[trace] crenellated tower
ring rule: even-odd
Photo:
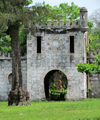
[[[85,63],[86,61],[86,49],[85,44],[86,42],[85,35],[88,29],[87,22],[87,9],[83,7],[83,8],[80,9],[80,20],[77,25],[77,22],[74,18],[71,22],[68,18],[65,23],[64,20],[59,20],[61,21],[56,20],[50,21],[52,20],[48,20],[46,25],[45,23],[37,24],[35,27],[37,31],[36,31],[35,35],[29,34],[28,33],[27,40],[27,90],[29,91],[31,100],[43,100],[47,98],[49,94],[49,79],[47,76],[51,77],[50,76],[50,75],[53,71],[58,70],[64,73],[66,76],[68,80],[68,85],[66,99],[71,100],[78,100],[85,99],[86,97],[86,75],[84,74],[80,74],[75,66],[79,63]]]

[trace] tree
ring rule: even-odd
[[[94,25],[94,26],[92,30],[89,35],[91,36],[89,36],[90,42],[90,49],[95,49],[93,50],[98,49],[100,48],[100,9],[97,10],[95,10],[94,13],[93,12],[89,18],[89,19]]]
[[[90,44],[90,49],[97,50],[95,49],[100,49],[100,30],[96,30],[94,29],[91,33],[89,30],[89,34]]]
[[[21,53],[23,56],[25,52],[26,54],[26,48],[27,44],[26,46],[27,39],[27,35],[23,32],[23,26],[20,26],[19,33],[20,45],[21,49]]]
[[[71,6],[67,4],[69,3],[62,3],[58,5],[60,6],[53,6],[53,7],[48,4],[45,4],[45,2],[43,2],[44,6],[48,8],[49,8],[50,12],[51,14],[52,12],[51,16],[47,16],[46,19],[48,20],[49,19],[53,20],[54,19],[54,15],[57,20],[62,19],[67,20],[65,19],[70,19],[72,22],[72,19],[78,19],[80,12],[79,13],[80,8],[81,7],[79,7],[72,2],[71,5]]]
[[[90,15],[89,20],[93,22],[95,26],[95,29],[99,29],[100,31],[100,8],[96,10]]]
[[[0,33],[0,51],[3,51],[7,53],[7,52],[11,52],[12,51],[11,44],[11,40],[10,36],[5,33]],[[25,52],[26,54],[26,40],[27,36],[23,31],[23,26],[20,26],[19,31],[20,47],[21,47],[21,53],[23,56]]]
[[[22,76],[21,67],[21,53],[20,48],[19,31],[20,27],[23,25],[28,26],[30,22],[31,23],[30,30],[34,29],[32,28],[36,21],[41,21],[39,20],[43,19],[44,15],[48,14],[44,6],[28,7],[26,6],[32,3],[32,0],[1,0],[0,3],[0,32],[3,33],[3,32],[10,36],[11,40],[12,54],[12,88],[9,95],[8,100],[8,104],[9,106],[14,104],[17,105],[23,105],[27,103],[29,103],[29,95],[28,91],[25,90],[23,86]],[[41,15],[43,16],[39,16],[39,13],[45,13]]]
[[[9,36],[8,37],[6,33],[0,33],[0,51],[5,51],[6,52],[11,51],[11,38]]]

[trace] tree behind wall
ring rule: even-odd
[[[30,7],[32,8],[26,7],[26,6],[33,2],[31,1],[33,0],[1,0],[0,3],[0,32],[4,32],[11,37],[12,56],[12,88],[9,95],[8,100],[8,104],[9,106],[14,104],[17,105],[23,105],[29,102],[29,95],[28,91],[25,90],[23,86],[22,76],[21,67],[21,56],[20,45],[19,34],[19,30],[20,26],[24,24],[26,27],[31,21],[32,25],[35,24],[36,21],[40,21],[42,16],[42,20],[43,18],[43,16],[46,15],[47,12],[44,6]],[[39,17],[39,13],[43,13],[41,12],[45,13],[40,16]]]
[[[100,49],[100,9],[95,10],[89,17],[89,19],[92,23],[93,21],[94,27],[91,33],[90,34],[90,49],[95,49],[93,50]]]

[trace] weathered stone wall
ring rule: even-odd
[[[66,99],[71,100],[78,100],[86,98],[86,78],[85,74],[80,74],[82,73],[77,72],[77,68],[74,66],[78,64],[78,63],[82,63],[86,61],[86,54],[84,43],[85,45],[84,33],[83,33],[79,31],[67,32],[63,34],[57,34],[49,33],[42,31],[41,34],[38,35],[42,37],[42,49],[41,53],[37,53],[37,38],[38,34],[35,35],[37,36],[28,35],[27,46],[27,88],[30,94],[30,99],[33,100],[43,100],[45,99],[44,84],[44,79],[46,75],[49,71],[56,70],[60,70],[63,72],[64,72],[68,79],[68,87]],[[74,53],[70,53],[70,36],[74,36],[75,44],[75,49]],[[56,43],[58,44],[54,44],[54,41],[58,42]]]
[[[3,101],[8,99],[8,95],[10,90],[11,90],[11,83],[10,85],[8,77],[12,72],[12,61],[10,57],[9,55],[9,57],[5,57],[5,55],[1,56],[0,57],[0,101]],[[21,64],[22,66],[22,71],[23,83],[26,90],[27,88],[27,65],[26,60],[22,60]]]
[[[88,94],[91,99],[92,97],[95,98],[100,98],[100,74],[91,74],[89,75],[88,86],[88,90],[89,94]],[[93,49],[92,51],[91,49],[90,54],[88,59],[90,64],[96,64],[94,60],[93,62],[93,60],[95,56],[95,54],[99,54],[100,52],[100,50],[96,50],[95,53]]]

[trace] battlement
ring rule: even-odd
[[[52,20],[54,21],[50,20],[47,20],[47,24],[44,23],[38,24],[37,23],[35,27],[38,29],[44,30],[42,29],[47,30],[53,29],[52,30],[62,29],[62,31],[65,30],[80,30],[84,32],[86,32],[88,30],[87,21],[85,20],[80,21],[79,19],[78,21],[75,19],[74,18],[71,22],[70,19],[66,19],[66,21],[62,20],[58,21],[59,20]]]
[[[32,27],[35,28],[38,30],[36,31],[43,30],[54,32],[58,32],[61,33],[59,32],[72,31],[70,30],[74,31],[72,30],[76,31],[74,30],[79,30],[83,32],[86,32],[88,29],[88,21],[87,23],[88,17],[87,12],[88,12],[86,8],[84,7],[83,6],[80,10],[80,15],[79,20],[74,19],[72,20],[68,19],[64,20],[63,19],[58,21],[59,20],[52,20],[54,21],[50,20],[47,20],[46,24],[45,22],[41,20],[41,23],[36,22],[36,25],[33,27],[33,22],[32,24],[30,23],[26,26],[24,26],[23,31],[27,34],[32,30]],[[31,29],[29,29],[30,27]]]
[[[70,19],[66,19],[66,22],[63,21],[65,20],[59,20],[61,21],[55,20],[53,20],[53,22],[50,20],[47,21],[47,26],[49,27],[53,27],[51,26],[56,27],[61,27],[66,26],[67,27],[72,26],[70,27],[75,26],[73,27],[77,26],[76,27],[78,26],[77,23],[76,19],[74,19],[72,20],[72,24],[69,23],[71,23]],[[79,21],[78,20],[78,22],[79,22]],[[53,23],[53,24],[52,25],[52,23]]]
[[[13,53],[9,52],[0,51],[0,60],[6,60],[4,59],[8,60],[12,59],[12,54]],[[22,57],[21,55],[21,59],[26,59],[26,52]]]

